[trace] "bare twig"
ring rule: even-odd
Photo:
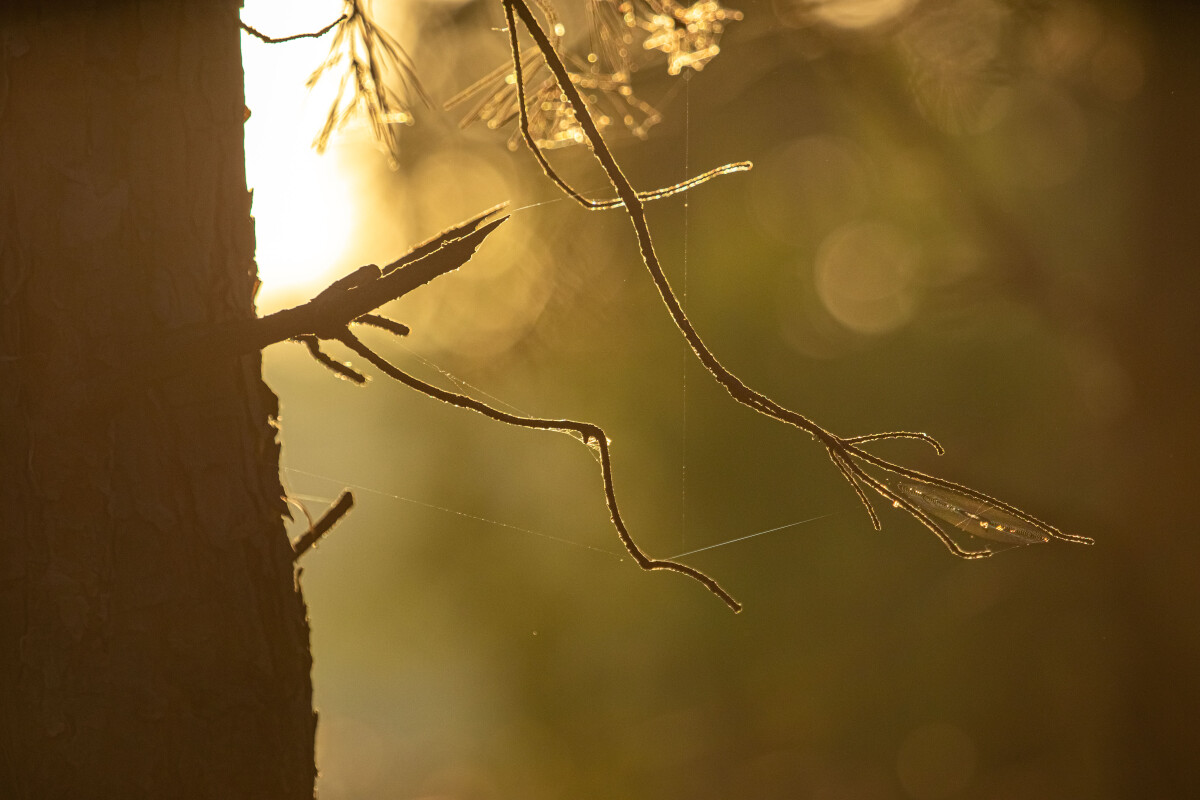
[[[944,455],[945,451],[941,444],[931,436],[922,432],[894,431],[843,438],[843,442],[850,444],[889,439],[898,439],[903,438],[920,440],[930,445],[938,455]]]
[[[278,44],[306,38],[319,38],[323,36],[339,24],[348,19],[348,15],[343,14],[335,20],[319,30],[314,32],[297,34],[281,37],[271,37],[262,33],[244,22],[240,22],[241,29],[267,44]]]
[[[397,336],[407,336],[411,330],[405,325],[377,314],[365,314],[355,319],[355,323],[369,325],[387,331]]]
[[[150,374],[161,376],[202,361],[254,352],[274,343],[310,334],[329,339],[328,332],[338,330],[441,275],[453,271],[464,264],[488,235],[507,220],[507,216],[484,222],[497,209],[492,209],[434,237],[385,267],[367,265],[340,279],[307,303],[263,317],[203,328],[182,340],[170,340],[148,356]]]
[[[976,520],[981,530],[991,530],[996,515],[1028,526],[1039,532],[1044,542],[1052,538],[1091,545],[1091,538],[1067,534],[1021,510],[977,490],[889,462],[860,449],[858,444],[890,438],[913,438],[925,441],[941,453],[941,445],[923,433],[897,432],[842,438],[747,386],[718,360],[700,337],[680,305],[655,252],[641,198],[624,175],[570,77],[568,69],[525,0],[502,0],[509,31],[514,71],[520,74],[521,60],[514,19],[518,16],[537,46],[569,103],[597,158],[623,204],[632,223],[644,263],[672,319],[700,362],[736,401],[756,411],[803,430],[824,445],[838,469],[854,489],[876,528],[880,522],[861,484],[865,484],[893,505],[906,511],[939,538],[954,555],[964,558],[980,558],[994,553],[989,549],[972,551],[961,548],[921,505],[923,494],[903,491],[904,481],[939,488],[950,500],[944,500],[938,510]],[[563,191],[587,207],[592,206],[552,173],[527,129],[523,133],[535,157]],[[864,463],[896,477],[901,488],[896,488],[868,474],[858,462]],[[954,503],[975,503],[977,511],[956,507]],[[521,126],[528,128],[528,115],[521,115]]]
[[[302,334],[293,338],[292,340],[303,344],[307,347],[311,356],[319,363],[341,377],[360,385],[366,383],[366,377],[347,365],[337,361],[320,349],[319,338],[312,334]]]
[[[351,491],[347,490],[342,493],[334,504],[308,531],[293,542],[293,561],[297,560],[312,547],[353,507],[354,499]]]
[[[367,346],[348,329],[344,329],[333,336],[390,377],[437,400],[474,411],[494,420],[519,427],[571,433],[599,452],[605,496],[611,519],[622,543],[639,567],[648,571],[671,571],[687,576],[699,582],[737,613],[742,607],[717,581],[695,568],[670,560],[651,558],[642,551],[630,534],[620,514],[613,480],[609,440],[602,429],[594,424],[564,419],[548,419],[514,415],[496,409],[470,397],[441,389],[418,379],[399,369]]]

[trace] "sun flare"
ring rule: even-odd
[[[250,115],[245,124],[246,180],[254,193],[252,210],[256,223],[256,256],[262,287],[258,298],[261,306],[280,304],[285,296],[317,286],[338,267],[352,229],[355,212],[349,172],[340,166],[333,149],[320,156],[310,146],[329,106],[319,90],[311,94],[304,83],[328,53],[328,40],[303,39],[270,46],[243,32],[242,45],[246,101]],[[343,13],[340,0],[292,0],[288,2],[247,0],[242,19],[268,35],[277,36],[319,30]]]

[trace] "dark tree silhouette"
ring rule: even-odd
[[[197,365],[147,387],[138,385],[140,352],[180,330],[250,319],[255,288],[254,235],[244,171],[242,74],[237,0],[68,5],[3,12],[0,99],[0,492],[0,796],[7,798],[309,798],[315,778],[308,633],[303,602],[285,532],[274,427],[276,398],[261,380],[258,353]]]

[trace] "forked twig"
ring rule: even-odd
[[[343,378],[360,385],[366,383],[366,377],[347,365],[337,361],[321,350],[318,337],[307,333],[292,337],[292,341],[304,344],[313,358],[328,369]]]
[[[384,330],[397,336],[405,336],[409,334],[410,330],[408,326],[377,314],[364,314],[355,320],[356,323],[369,325]]]
[[[687,576],[702,584],[735,612],[739,612],[742,607],[717,581],[699,570],[671,560],[651,558],[636,544],[622,518],[618,507],[612,472],[609,440],[602,429],[594,424],[563,419],[549,419],[515,415],[501,411],[471,397],[441,389],[418,379],[399,369],[362,342],[346,327],[331,336],[368,361],[385,374],[411,388],[440,401],[479,413],[493,420],[520,427],[542,430],[569,432],[581,438],[586,445],[593,446],[599,451],[605,497],[611,520],[623,545],[638,566],[647,571],[671,571]]]
[[[877,531],[882,529],[882,525],[874,508],[869,498],[855,474],[851,465],[846,459],[833,449],[826,450],[832,461],[853,489],[866,510],[868,514],[873,527]]]
[[[824,445],[835,465],[855,491],[877,529],[881,525],[863,487],[863,483],[898,508],[903,509],[936,535],[954,555],[963,558],[980,558],[994,553],[989,549],[973,551],[961,548],[931,514],[953,521],[954,528],[1006,542],[1057,539],[1091,545],[1092,539],[1065,533],[1023,511],[977,490],[889,462],[860,449],[860,443],[897,438],[920,439],[942,452],[941,445],[924,433],[894,432],[842,438],[747,386],[721,363],[700,338],[673,291],[655,251],[643,206],[643,199],[622,172],[572,80],[566,66],[525,0],[501,0],[508,25],[513,68],[519,77],[522,64],[516,28],[516,16],[533,39],[570,105],[595,155],[616,192],[634,228],[642,259],[673,321],[701,363],[738,403],[802,430]],[[589,208],[594,207],[556,175],[530,135],[523,97],[520,122],[525,140],[547,176],[572,198]],[[868,474],[858,461],[895,476],[896,488]],[[1033,528],[1036,534],[1013,535],[1014,526]],[[978,525],[974,531],[959,523],[960,518]]]

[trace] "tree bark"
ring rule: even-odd
[[[286,532],[273,419],[277,399],[261,380],[258,354],[215,362],[148,385],[138,381],[101,404],[87,387],[124,372],[123,355],[187,325],[223,324],[254,316],[253,226],[244,172],[242,75],[237,2],[147,1],[0,16],[0,798],[311,798],[315,778],[308,627]]]

